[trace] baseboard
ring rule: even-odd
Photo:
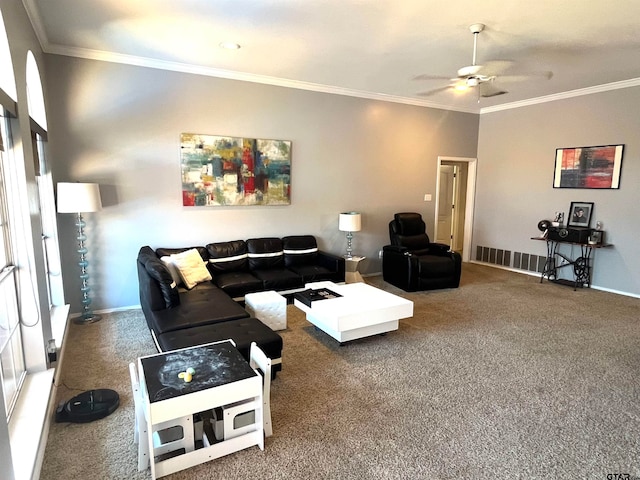
[[[516,273],[523,274],[531,276],[540,277],[540,273],[538,272],[523,270],[505,266],[496,264],[490,263],[474,260],[471,260],[467,263],[470,263],[489,267],[508,271]]]
[[[595,285],[591,285],[592,290],[593,289],[607,292],[630,297],[635,298],[640,298],[640,294],[635,294],[627,292],[624,292]]]
[[[495,264],[482,262],[476,260],[472,260],[468,263],[471,263],[485,266],[527,275],[532,276],[539,277],[542,275],[538,272],[534,272],[516,269]],[[640,295],[629,292],[626,292],[607,288],[592,284],[590,288],[596,290],[602,291],[633,298],[640,298]]]
[[[364,278],[378,276],[382,276],[382,272],[373,272],[371,273],[367,273],[365,274],[361,273],[361,276]]]
[[[138,303],[138,305],[125,306],[121,307],[112,308],[97,310],[94,311],[94,313],[99,314],[104,314],[117,312],[137,310],[141,309],[141,307]],[[70,316],[71,319],[80,317],[83,313],[78,312],[76,313],[71,313]]]

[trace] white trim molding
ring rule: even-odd
[[[485,107],[480,109],[480,114],[490,113],[527,106],[539,104],[576,97],[585,95],[589,95],[618,89],[635,87],[640,86],[640,77],[632,79],[584,88],[525,100],[498,105],[490,107]]]

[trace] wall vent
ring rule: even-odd
[[[527,271],[542,273],[546,260],[546,256],[542,256],[523,252],[512,252],[508,250],[497,249],[492,247],[477,246],[476,251],[476,260],[481,262],[504,266]]]

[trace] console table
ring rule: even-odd
[[[613,245],[608,243],[594,244],[586,243],[568,242],[539,237],[531,237],[532,240],[545,241],[547,249],[547,256],[540,280],[541,284],[545,276],[548,280],[557,283],[573,286],[575,291],[577,287],[591,286],[592,263],[594,250],[601,248],[612,247]],[[574,280],[558,279],[558,270],[565,267],[572,267],[573,271]],[[579,256],[573,256],[573,247],[577,247],[581,250]],[[568,253],[564,253],[560,250],[566,249],[565,246],[569,249]]]
[[[155,479],[254,445],[264,450],[263,418],[262,413],[263,398],[262,378],[241,355],[232,342],[227,340],[138,358],[139,385],[142,399],[147,438],[139,438],[140,443],[147,442],[146,452],[149,457],[152,478]],[[253,423],[232,438],[225,433],[224,441],[216,443],[206,441],[201,449],[194,443],[193,415],[220,407],[228,409],[240,405],[246,410],[255,411]],[[183,426],[187,446],[176,456],[164,459],[154,457],[153,431],[171,423]],[[195,371],[192,381],[186,383],[179,375],[191,366]]]

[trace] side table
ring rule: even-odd
[[[353,256],[349,257],[345,256],[345,283],[352,283],[363,282],[363,279],[361,275],[358,270],[360,262],[367,258],[364,256]]]

